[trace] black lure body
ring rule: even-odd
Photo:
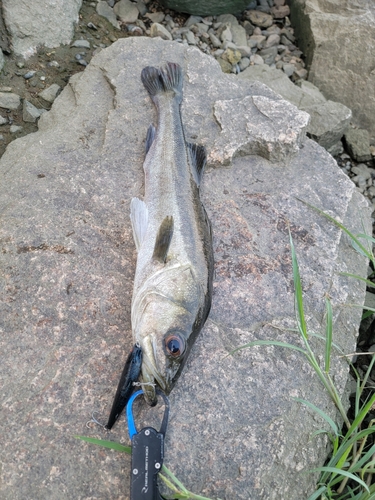
[[[133,391],[134,387],[133,383],[137,381],[140,373],[142,362],[142,351],[139,345],[135,344],[127,359],[119,382],[114,400],[106,428],[111,430],[127,403]]]

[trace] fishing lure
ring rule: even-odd
[[[128,402],[133,391],[135,382],[137,381],[140,373],[142,362],[142,350],[137,342],[134,346],[127,359],[119,382],[108,421],[105,427],[109,430],[111,429],[119,417]]]

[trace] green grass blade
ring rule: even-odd
[[[356,236],[359,238],[363,238],[366,239],[371,242],[374,243],[375,243],[375,238],[374,238],[371,236],[364,233],[360,233]]]
[[[307,327],[305,319],[303,301],[302,286],[297,258],[293,241],[292,236],[289,229],[289,236],[291,249],[292,259],[293,276],[295,291],[295,298],[296,310],[297,318],[301,334],[307,340],[308,336],[307,331]]]
[[[180,488],[183,493],[188,493],[188,491],[184,486],[177,478],[172,472],[163,465],[162,467],[162,471],[169,476],[174,483]]]
[[[128,454],[131,454],[131,447],[122,445],[120,443],[109,441],[93,438],[91,438],[83,436],[73,436],[77,439],[79,439],[89,443],[98,445],[107,448],[115,450],[120,452],[124,452]]]
[[[324,341],[325,343],[326,341],[326,337],[322,335],[317,334],[312,332],[308,332],[311,337],[314,337]],[[342,349],[339,345],[332,342],[331,344],[341,355],[345,355],[344,351]]]
[[[300,398],[293,398],[294,400],[299,402],[309,407],[313,410],[320,416],[329,424],[333,431],[336,436],[340,435],[338,428],[334,421],[325,413],[320,409],[310,402]]]
[[[188,499],[190,498],[188,493],[181,493],[171,481],[161,473],[160,472],[159,477],[165,484],[173,493],[173,495],[172,496],[168,495],[168,496],[163,498],[174,500],[177,499]]]
[[[361,319],[362,320],[367,319],[367,318],[372,316],[374,314],[370,311],[366,311],[368,312],[363,313]]]
[[[368,428],[356,433],[350,435],[346,434],[337,451],[335,455],[331,457],[327,466],[339,469],[343,467],[352,449],[353,445],[357,440],[358,443],[361,439],[374,432],[374,430]],[[322,480],[327,480],[326,474],[323,473]]]
[[[375,461],[369,461],[369,462],[365,464],[365,465],[361,471],[361,478],[363,479],[365,474],[370,472],[371,471],[369,470],[374,471],[375,463]]]
[[[369,493],[365,492],[360,496],[358,496],[356,500],[374,500],[375,498],[375,484],[371,484],[369,487]]]
[[[364,405],[356,416],[347,432],[346,436],[350,436],[355,432],[369,412],[371,408],[375,402],[375,394],[373,394],[369,401]],[[371,432],[375,432],[375,429],[365,429]]]
[[[351,307],[358,308],[368,311],[375,312],[375,308],[371,308],[365,305],[354,304],[350,304],[346,303],[345,306]]]
[[[295,345],[280,341],[272,340],[256,340],[258,341],[253,341],[238,347],[231,351],[230,351],[228,355],[231,355],[240,350],[250,347],[262,345],[271,346],[277,346],[286,348],[298,351],[304,354],[305,355],[307,355],[307,352],[303,349]]]
[[[339,275],[344,276],[351,277],[355,279],[358,279],[366,283],[367,285],[367,286],[375,288],[375,283],[367,279],[357,275],[351,273],[341,272],[340,271]]]
[[[318,208],[299,198],[296,198],[300,201],[317,212],[325,217],[332,222],[350,237],[352,241],[356,244],[359,250],[368,258],[372,261],[374,261],[374,257],[370,251],[364,247],[357,237],[353,234],[341,223],[333,217],[329,215],[325,212]]]
[[[369,489],[366,483],[363,481],[357,476],[347,471],[333,467],[330,467],[324,466],[309,471],[312,472],[327,472],[339,477],[338,481],[341,481],[342,477],[346,477],[357,482],[358,483],[369,493]]]
[[[370,459],[375,452],[375,445],[372,445],[370,449],[361,457],[353,467],[350,468],[351,472],[356,472],[363,467],[368,467],[369,463],[374,464],[375,462],[369,462]]]
[[[311,495],[309,496],[307,500],[318,500],[325,491],[327,491],[327,487],[325,485],[323,486],[322,486]]]
[[[375,357],[373,354],[371,360],[371,361],[367,370],[362,380],[360,389],[361,393],[362,393],[365,388],[369,377],[370,377],[375,361]]]
[[[325,372],[328,373],[330,369],[331,350],[332,344],[332,308],[330,300],[326,297],[325,301],[326,303],[326,334],[325,357]]]

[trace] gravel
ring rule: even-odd
[[[308,77],[302,53],[297,46],[293,28],[289,19],[289,7],[284,0],[250,0],[246,11],[237,16],[230,14],[204,17],[182,14],[163,8],[155,0],[132,2],[128,0],[89,1],[84,0],[74,39],[70,45],[48,51],[41,49],[37,56],[26,60],[14,57],[13,66],[8,62],[12,60],[12,55],[6,56],[4,85],[9,84],[9,89],[0,88],[0,124],[3,137],[0,147],[0,155],[14,137],[16,127],[17,137],[36,130],[38,117],[43,109],[47,111],[72,74],[85,69],[95,51],[108,46],[119,38],[131,36],[144,36],[159,37],[196,47],[216,58],[224,72],[238,74],[251,65],[265,65],[282,70],[294,83],[302,84]],[[339,165],[375,207],[375,173],[374,169],[375,139],[370,137],[367,132],[351,128],[346,135],[344,146],[347,151],[336,158]]]

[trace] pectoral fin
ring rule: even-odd
[[[133,236],[137,250],[139,250],[143,241],[145,237],[146,232],[148,223],[148,210],[147,206],[144,201],[134,197],[131,201],[131,211],[130,215],[132,226],[133,232]]]
[[[168,252],[172,238],[173,234],[174,226],[174,221],[172,216],[168,216],[162,221],[156,238],[153,255],[153,259],[160,261],[162,263],[166,262]]]
[[[193,175],[197,185],[199,187],[203,174],[206,163],[206,151],[204,146],[191,143],[187,143]]]

